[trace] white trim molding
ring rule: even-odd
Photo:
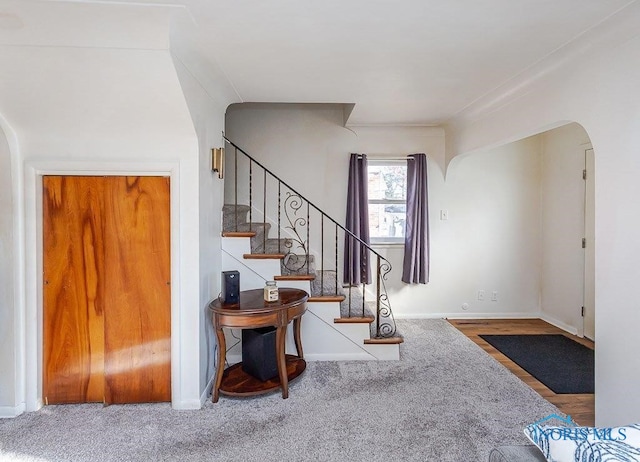
[[[12,406],[0,406],[0,418],[13,418],[25,412],[25,404],[21,403],[20,405],[11,407]]]
[[[448,313],[444,312],[438,313],[394,313],[394,317],[397,319],[536,319],[540,318],[541,314],[537,312],[521,312],[499,313],[481,313],[475,312],[467,314],[458,312],[454,312]]]
[[[548,314],[544,312],[540,314],[540,318],[546,322],[555,326],[573,335],[576,335],[581,337],[584,335],[578,335],[580,334],[578,330],[575,326],[570,326],[570,325],[556,319]]]
[[[182,221],[180,197],[181,180],[180,161],[127,162],[123,161],[71,161],[62,159],[54,160],[26,160],[24,168],[25,240],[25,316],[21,318],[19,327],[25,342],[25,369],[26,411],[34,411],[42,407],[42,331],[43,289],[41,276],[43,267],[42,228],[42,202],[43,196],[41,179],[43,175],[160,176],[169,176],[171,183],[170,210],[171,216],[171,278],[172,282],[171,301],[171,373],[172,407],[176,409],[200,409],[200,399],[190,400],[183,396],[184,381],[198,380],[197,375],[193,378],[183,366],[183,340],[191,342],[192,332],[198,328],[182,322],[182,306],[190,306],[181,289],[181,269],[183,257],[181,253],[181,231],[185,225]],[[197,362],[199,358],[192,358],[191,362]]]

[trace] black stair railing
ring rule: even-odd
[[[234,171],[232,175],[233,186],[224,189],[233,195],[235,231],[239,231],[242,224],[239,219],[239,206],[245,199],[248,203],[248,222],[243,229],[255,232],[258,239],[252,252],[278,255],[282,260],[281,266],[287,275],[308,275],[314,271],[319,282],[319,296],[345,296],[341,310],[344,317],[365,317],[373,315],[375,319],[374,330],[371,335],[375,338],[388,338],[396,335],[396,327],[385,283],[391,268],[391,263],[360,238],[340,224],[224,135],[224,140],[228,145],[226,152],[232,151]],[[339,266],[339,247],[347,236],[349,245],[356,245],[371,258],[364,258],[360,276],[365,276],[369,261],[375,261],[375,302],[366,301],[366,286],[362,282],[362,300],[355,302],[351,291],[355,285],[350,273],[345,277]],[[262,222],[258,224],[253,223],[254,202],[261,203],[256,209],[262,216]],[[242,182],[240,169],[243,163],[247,178],[246,191],[239,188]],[[277,239],[269,239],[270,221],[275,222]],[[261,176],[261,186],[262,198],[255,198],[256,181]],[[316,239],[313,248],[320,249],[318,263],[311,251],[312,239]],[[347,294],[341,293],[339,281],[342,273]],[[262,171],[262,175],[254,175],[255,166]],[[371,314],[367,308],[371,303],[375,306]],[[319,235],[312,235],[312,224]],[[248,195],[240,198],[240,193]]]

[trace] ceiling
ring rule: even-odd
[[[623,8],[633,3],[627,0],[316,0],[154,0],[151,5],[172,5],[189,14],[189,20],[175,22],[172,41],[197,49],[204,68],[212,70],[232,93],[234,100],[244,102],[314,102],[355,104],[348,124],[439,125],[452,119],[483,98],[528,73],[537,65],[565,48],[590,39],[590,31],[602,23],[624,14]],[[88,3],[145,5],[142,0],[74,0],[75,4]],[[0,14],[0,26],[10,20]]]

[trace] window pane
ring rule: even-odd
[[[369,226],[371,238],[380,238],[391,237],[400,238],[404,237],[406,217],[406,204],[369,204]]]
[[[378,200],[385,199],[406,200],[406,165],[369,165],[368,170],[368,189],[369,199]]]

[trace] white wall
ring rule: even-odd
[[[256,104],[248,103],[231,105],[226,112],[226,135],[244,150],[330,215],[344,223],[343,197],[346,193],[348,156],[356,147],[354,133],[343,127],[343,106],[338,104]],[[233,159],[232,152],[227,152],[227,163],[229,170],[225,183],[225,197],[233,198],[233,184],[231,172]],[[312,179],[299,168],[301,160],[307,171],[313,172]],[[248,192],[238,198],[241,203],[248,203]],[[256,168],[254,181],[261,181]],[[254,194],[262,194],[258,189]]]
[[[199,254],[199,308],[198,313],[199,333],[199,362],[200,372],[199,387],[202,401],[207,397],[207,386],[215,373],[213,352],[216,341],[207,304],[220,293],[221,252],[221,214],[223,202],[224,180],[218,178],[218,174],[211,171],[211,148],[223,146],[222,139],[225,108],[230,102],[220,95],[218,101],[204,90],[197,79],[178,57],[174,55],[177,72],[189,109],[198,138],[199,154],[198,158],[199,184],[199,222],[198,237],[200,249]]]
[[[17,139],[15,156],[24,171],[24,176],[12,178],[14,191],[24,191],[24,207],[13,226],[25,231],[19,238],[23,245],[25,270],[16,283],[24,289],[24,300],[18,300],[17,312],[24,316],[15,332],[14,347],[20,350],[25,344],[25,355],[16,366],[1,370],[0,389],[18,388],[18,395],[23,396],[28,411],[41,405],[41,314],[42,304],[41,269],[41,174],[102,174],[167,175],[171,176],[172,338],[172,403],[176,408],[200,408],[200,342],[193,342],[194,332],[199,332],[201,312],[199,234],[199,184],[200,162],[198,141],[168,47],[169,12],[163,8],[99,4],[83,5],[39,3],[36,8],[33,4],[14,2],[17,13],[23,19],[25,29],[0,31],[0,58],[4,65],[0,78],[0,113],[14,130]],[[15,378],[21,367],[26,369],[26,378]],[[86,28],[99,31],[95,34],[86,34]],[[8,307],[0,307],[4,316]],[[38,27],[44,21],[48,27]]]
[[[16,384],[18,375],[17,364],[18,363],[15,326],[17,313],[14,308],[14,268],[16,263],[13,224],[14,211],[12,183],[12,158],[7,140],[4,132],[0,127],[0,372],[0,416],[14,414],[18,405]]]
[[[539,228],[540,224],[539,193],[539,141],[533,138],[481,154],[458,159],[450,167],[446,182],[442,170],[444,159],[444,134],[441,129],[430,127],[344,127],[341,105],[298,105],[242,104],[232,106],[227,113],[226,129],[230,138],[305,195],[315,201],[340,223],[344,223],[349,152],[362,152],[374,157],[425,152],[429,160],[429,183],[431,258],[431,282],[427,285],[407,285],[400,281],[402,269],[402,247],[377,247],[379,251],[390,260],[394,269],[388,279],[392,307],[396,315],[410,317],[433,316],[537,316],[539,312],[540,266]],[[441,209],[449,210],[449,221],[441,221],[438,214]],[[485,302],[477,301],[477,290],[485,290]],[[492,290],[498,291],[498,301],[490,301]],[[470,305],[468,310],[461,309],[464,302]]]
[[[541,311],[544,319],[574,334],[582,334],[583,322],[581,313],[584,291],[584,251],[580,243],[585,234],[584,208],[585,202],[585,184],[582,174],[585,164],[584,151],[589,139],[581,125],[573,123],[541,134],[542,158],[541,200],[542,204],[542,270]]]
[[[392,261],[397,270],[390,284],[394,309],[400,315],[412,317],[431,316],[460,317],[536,317],[539,311],[540,263],[539,230],[539,182],[540,176],[539,141],[533,137],[510,145],[458,159],[450,165],[445,182],[431,172],[429,177],[431,238],[431,277],[428,285],[408,285],[401,282],[402,250],[396,250]],[[448,221],[440,220],[440,210],[448,210]],[[478,300],[479,290],[485,291],[484,300]],[[497,301],[491,300],[493,291],[497,291]]]
[[[636,393],[640,380],[640,357],[632,352],[640,323],[640,312],[636,288],[640,279],[640,246],[637,239],[637,231],[640,226],[640,212],[636,198],[640,196],[640,137],[640,93],[636,87],[640,77],[640,35],[640,4],[635,2],[621,12],[613,24],[611,19],[589,31],[590,42],[587,47],[550,56],[527,73],[529,80],[512,82],[508,87],[499,89],[506,96],[487,109],[465,114],[447,128],[448,138],[451,142],[448,157],[513,140],[573,121],[580,123],[589,135],[595,152],[595,194],[596,284],[595,288],[596,360],[596,424],[601,425],[614,425],[640,421],[640,396]]]

